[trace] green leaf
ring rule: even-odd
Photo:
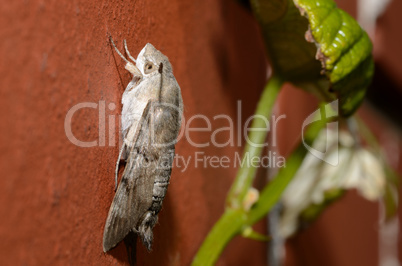
[[[255,16],[260,23],[265,44],[270,60],[276,74],[288,81],[315,81],[324,77],[320,73],[321,69],[320,62],[315,59],[316,48],[315,45],[306,41],[304,36],[308,26],[308,22],[300,13],[291,0],[251,0],[250,3]]]
[[[372,45],[368,36],[353,18],[341,9],[337,8],[333,0],[271,0],[251,0],[252,9],[261,26],[266,48],[275,72],[281,76],[287,81],[293,82],[295,85],[318,94],[323,100],[330,101],[338,98],[340,103],[340,112],[342,116],[349,116],[354,113],[361,103],[373,76],[374,66],[371,53]],[[325,76],[319,74],[325,72]],[[323,78],[327,77],[327,83]]]

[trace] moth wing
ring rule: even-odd
[[[152,204],[152,195],[155,176],[149,173],[147,165],[154,160],[149,140],[150,132],[150,100],[142,113],[140,122],[137,127],[137,132],[134,138],[136,141],[129,152],[126,166],[116,193],[109,211],[105,227],[103,241],[103,248],[105,252],[111,249],[121,242],[130,231],[134,231],[139,221]]]

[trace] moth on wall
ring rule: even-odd
[[[125,50],[131,62],[122,55],[110,37],[115,50],[126,63],[125,68],[134,76],[127,86],[122,97],[123,104],[121,121],[123,142],[116,165],[115,182],[117,187],[117,177],[120,159],[126,160],[126,165],[108,214],[104,231],[103,242],[103,251],[107,252],[114,247],[128,235],[134,233],[138,235],[147,249],[151,250],[153,239],[153,234],[152,230],[157,221],[167,189],[169,183],[175,151],[176,140],[180,129],[183,106],[180,88],[173,74],[172,67],[167,57],[148,43],[141,51],[136,60],[130,55],[125,39],[124,41]]]

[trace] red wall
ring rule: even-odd
[[[102,250],[102,236],[107,213],[114,194],[114,166],[118,154],[117,139],[110,141],[111,133],[117,134],[117,123],[109,122],[109,116],[117,117],[121,109],[120,99],[125,86],[130,80],[130,74],[124,68],[124,63],[113,51],[108,41],[109,32],[120,49],[125,38],[131,51],[135,56],[148,41],[168,56],[174,68],[174,73],[182,89],[185,118],[199,113],[211,117],[220,114],[236,117],[236,102],[241,99],[243,121],[252,114],[267,76],[264,52],[257,25],[249,14],[233,1],[83,1],[10,1],[0,6],[0,120],[1,133],[0,138],[0,261],[2,265],[86,264],[93,265],[128,264],[123,243],[106,255]],[[166,199],[155,230],[154,250],[150,253],[138,244],[138,265],[188,265],[208,231],[223,211],[226,194],[236,173],[235,168],[196,168],[192,165],[186,172],[174,169]],[[288,245],[289,265],[376,265],[377,206],[351,193],[328,210],[310,230],[291,240]],[[219,261],[219,265],[266,265],[266,244],[237,237],[229,245]],[[86,148],[78,147],[69,141],[65,132],[65,116],[74,105],[85,102],[101,104],[117,104],[116,110],[106,109],[106,133],[99,132],[99,109],[85,108],[75,113],[72,120],[72,132],[81,141],[91,141],[105,138],[105,145]],[[194,152],[203,152],[207,155],[230,156],[241,151],[241,147],[215,147],[195,148],[183,139],[177,146],[177,153],[183,156],[194,156]],[[310,99],[301,92],[288,87],[281,96],[281,109],[311,110]],[[282,153],[288,153],[295,136],[284,130],[281,145]],[[210,133],[192,133],[194,141],[203,142],[210,140]],[[291,128],[301,121],[295,117],[287,120],[284,127]],[[265,225],[261,223],[256,227],[259,232],[265,232]],[[213,128],[223,126],[217,121],[212,124]],[[201,122],[193,126],[205,126]]]
[[[0,46],[1,70],[1,151],[0,167],[2,174],[0,181],[0,261],[4,264],[24,264],[28,265],[51,264],[103,264],[126,263],[126,251],[123,244],[109,254],[102,252],[102,236],[107,213],[114,194],[114,166],[119,151],[113,142],[109,148],[109,134],[106,132],[106,147],[79,148],[67,140],[63,123],[68,110],[78,103],[103,101],[118,104],[115,111],[106,110],[106,117],[119,114],[121,109],[120,101],[125,85],[130,81],[130,75],[124,68],[124,62],[113,52],[107,37],[109,32],[121,48],[124,37],[135,56],[148,41],[169,57],[174,69],[174,73],[182,89],[185,107],[185,118],[199,113],[211,117],[221,113],[236,117],[236,99],[243,99],[244,117],[251,115],[266,79],[266,66],[263,49],[256,24],[251,16],[232,1],[206,1],[194,3],[182,1],[43,1],[12,1],[0,6],[1,42]],[[138,265],[185,265],[189,264],[207,232],[223,211],[225,197],[237,169],[192,168],[183,173],[174,169],[167,197],[155,231],[154,251],[149,253],[139,246]],[[246,263],[261,264],[265,261],[265,244],[239,238],[229,246],[221,260],[222,264]],[[78,139],[87,141],[98,140],[98,109],[85,108],[73,115],[72,131]],[[199,150],[208,155],[231,155],[242,147],[217,148],[211,147],[195,149],[186,140],[177,144],[177,152],[185,157]],[[193,134],[193,138],[200,142],[210,139],[207,133]],[[110,124],[106,118],[106,130]]]

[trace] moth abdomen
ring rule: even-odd
[[[154,183],[154,185],[157,185],[161,187],[167,187],[170,183],[169,181],[161,180],[163,181],[157,180],[155,180]]]
[[[157,215],[158,214],[153,211],[148,211],[144,214],[143,218],[144,217],[141,221],[139,226],[137,232],[141,239],[141,240],[148,250],[150,251],[152,247],[153,239],[153,234],[152,230],[155,225],[156,224],[158,219]]]
[[[160,202],[161,205],[162,203],[162,202],[165,197],[167,191],[168,185],[163,185],[161,186],[157,184],[155,184],[153,190],[152,201],[153,199],[153,207],[155,202]],[[159,211],[158,209],[150,208],[155,211]]]

